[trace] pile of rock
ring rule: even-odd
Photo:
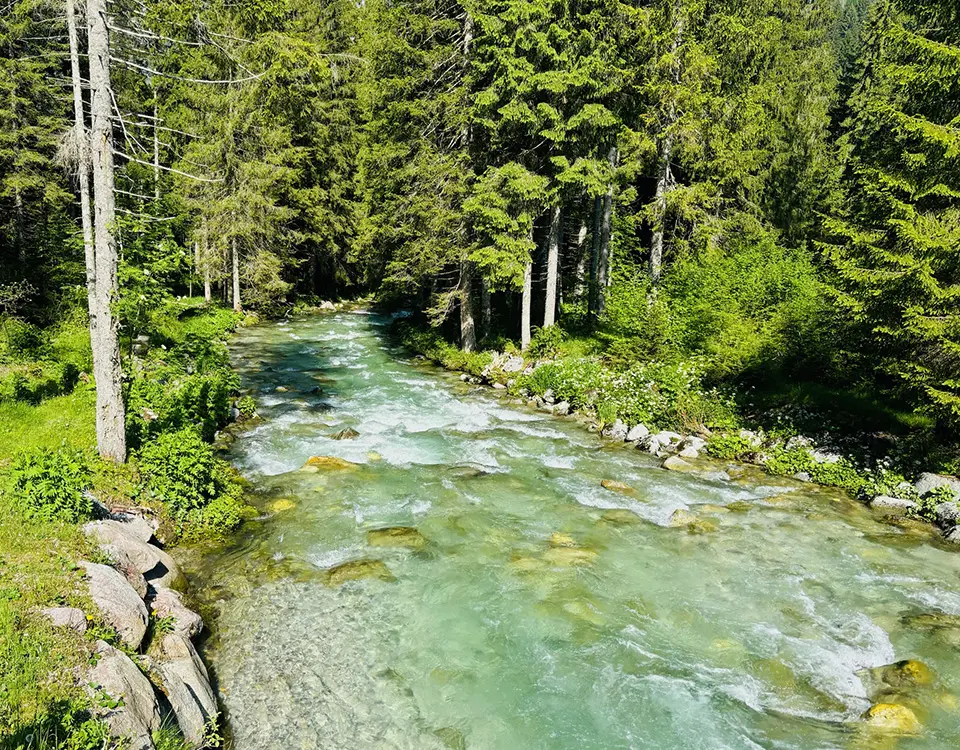
[[[904,483],[901,488],[905,497],[882,495],[875,496],[869,502],[869,506],[888,516],[905,516],[915,514],[921,507],[912,497],[924,498],[934,491],[944,487],[950,489],[956,498],[960,498],[960,479],[953,477],[926,472],[921,474],[914,484]],[[960,545],[960,503],[945,501],[936,505],[934,509],[935,522],[949,541]]]
[[[89,592],[105,623],[115,630],[126,651],[138,652],[139,667],[129,655],[101,640],[96,645],[96,663],[86,675],[87,688],[114,738],[126,740],[131,750],[151,750],[154,746],[151,734],[161,726],[161,710],[172,713],[188,743],[202,748],[209,728],[215,725],[218,709],[207,671],[191,640],[204,628],[200,615],[186,607],[178,590],[185,580],[174,560],[154,543],[154,528],[149,521],[137,515],[117,515],[86,524],[83,531],[97,543],[110,565],[81,561]],[[87,614],[75,608],[56,608],[43,611],[54,625],[86,631]],[[148,606],[153,613],[152,629]]]

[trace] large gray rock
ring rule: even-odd
[[[626,440],[628,433],[627,425],[622,422],[622,420],[617,419],[615,422],[604,430],[604,435],[614,440]]]
[[[203,627],[203,621],[200,615],[184,605],[181,595],[174,590],[164,587],[152,589],[152,596],[150,600],[150,605],[155,615],[159,618],[172,618],[174,622],[174,632],[191,638],[199,634]]]
[[[149,681],[127,655],[99,640],[95,651],[98,658],[96,665],[87,674],[87,689],[93,699],[94,705],[100,706],[99,713],[106,722],[112,737],[127,740],[129,744],[123,745],[131,750],[152,750],[154,746],[151,737],[152,732],[160,727],[161,722],[157,698]],[[112,708],[104,707],[108,699],[119,704]]]
[[[960,526],[955,526],[954,528],[945,533],[945,536],[948,541],[954,544],[960,545]]]
[[[640,423],[632,427],[628,432],[626,438],[627,442],[636,442],[646,437],[650,434],[648,429],[644,424]]]
[[[697,436],[690,435],[686,437],[681,441],[680,446],[683,450],[692,449],[699,452],[699,451],[703,450],[706,445],[706,440]]]
[[[926,472],[922,473],[914,485],[915,489],[919,495],[923,496],[932,490],[942,486],[950,487],[960,497],[960,479],[953,477]]]
[[[115,629],[123,642],[133,649],[139,648],[147,628],[148,614],[144,602],[122,574],[110,566],[83,561],[80,564],[86,572],[88,588],[91,598],[100,610],[106,623]]]
[[[118,550],[125,554],[136,571],[143,575],[147,582],[168,587],[175,587],[182,584],[183,576],[175,562],[169,554],[155,546],[141,540],[142,533],[138,536],[135,528],[128,524],[114,521],[95,521],[84,525],[84,532],[100,544],[108,547],[108,555],[111,550]]]
[[[500,369],[505,373],[516,373],[521,372],[524,368],[524,359],[520,356],[515,355],[507,358],[503,362]]]
[[[683,439],[683,436],[675,432],[664,430],[652,436],[652,438],[658,441],[661,445],[672,449],[677,447]]]
[[[554,405],[553,412],[554,414],[564,416],[569,415],[571,407],[570,403],[567,401],[560,401]]]
[[[161,645],[162,655],[157,661],[156,670],[185,739],[190,743],[202,745],[206,725],[218,715],[217,704],[206,669],[189,639],[179,633],[165,635]]]
[[[682,458],[678,456],[672,456],[663,461],[662,468],[672,471],[685,472],[691,472],[696,470],[694,466],[690,464]]]
[[[85,633],[87,628],[87,622],[85,613],[81,610],[77,608],[67,607],[56,607],[52,608],[41,609],[41,614],[49,620],[54,627],[64,627],[72,629],[81,634]]]
[[[908,500],[884,495],[880,495],[873,498],[869,506],[880,511],[885,515],[892,516],[906,516],[911,512],[917,510],[919,506],[915,502]]]
[[[148,587],[146,580],[126,551],[122,548],[110,543],[99,543],[100,550],[117,570],[122,573],[141,598],[146,598]]]
[[[955,502],[945,502],[937,505],[935,511],[938,524],[946,528],[950,528],[960,523],[960,505]]]

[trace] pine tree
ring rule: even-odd
[[[836,296],[842,310],[855,322],[862,337],[860,350],[873,362],[878,373],[931,409],[943,425],[960,423],[960,157],[960,14],[952,1],[927,2],[921,7],[893,0],[878,0],[870,17],[859,86],[852,96],[844,211],[827,224],[832,236],[824,250],[836,269]]]

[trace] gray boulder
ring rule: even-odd
[[[210,684],[207,671],[189,639],[182,635],[174,633],[164,636],[161,646],[162,654],[156,665],[156,670],[185,739],[190,743],[200,746],[203,742],[205,728],[218,714],[217,702]]]
[[[100,544],[124,553],[134,569],[144,576],[147,582],[168,587],[175,587],[182,584],[183,576],[175,562],[169,554],[155,546],[143,541],[128,524],[114,521],[95,521],[84,525],[84,532]]]
[[[935,489],[942,486],[946,486],[952,489],[960,497],[960,479],[953,477],[925,472],[920,475],[914,486],[917,493],[922,496]]]
[[[960,545],[960,526],[956,526],[949,531],[945,533],[945,538],[950,542],[954,544]]]
[[[937,505],[935,511],[938,524],[946,528],[953,527],[960,524],[960,506],[955,502],[944,502]]]
[[[133,649],[139,648],[147,628],[148,614],[144,602],[121,573],[109,566],[84,561],[80,563],[86,572],[88,588],[91,598],[100,610],[106,623],[115,629],[123,642]]]
[[[703,450],[706,445],[706,440],[700,437],[691,435],[686,437],[681,441],[680,446],[683,450],[692,449],[699,452],[699,451]]]
[[[628,431],[627,425],[618,418],[615,422],[604,430],[604,435],[614,440],[624,441],[627,437]]]
[[[663,461],[662,468],[672,471],[687,472],[695,471],[695,467],[690,464],[682,458],[678,456],[672,456]]]
[[[54,627],[63,627],[72,629],[81,634],[85,633],[87,628],[87,622],[85,613],[81,610],[77,608],[67,607],[56,607],[52,608],[41,609],[41,614],[49,620]]]
[[[880,511],[885,515],[892,516],[905,516],[919,507],[915,502],[908,500],[884,495],[880,495],[873,498],[869,506]]]
[[[676,449],[683,439],[683,436],[675,432],[664,430],[652,436],[653,439],[660,443],[663,447],[671,449]]]
[[[500,369],[505,373],[516,373],[521,372],[524,368],[524,359],[520,356],[515,355],[507,358],[502,364]]]
[[[100,714],[107,724],[112,737],[126,740],[129,744],[123,745],[131,750],[152,750],[154,746],[151,736],[152,732],[160,727],[161,720],[156,696],[150,683],[128,656],[102,641],[98,641],[96,649],[97,663],[87,674],[88,691],[93,699],[94,705],[103,706],[107,697],[118,704],[114,708],[100,708]]]
[[[630,442],[635,442],[647,437],[650,433],[648,428],[644,424],[640,423],[632,427],[627,433],[626,440]]]
[[[141,598],[146,598],[148,588],[146,580],[125,550],[113,544],[102,542],[99,546],[100,550],[117,570],[122,573],[129,583]]]
[[[554,404],[556,400],[554,391],[551,389],[547,389],[543,395],[543,399],[546,403],[550,404]]]
[[[693,459],[699,457],[699,450],[692,446],[682,449],[678,454],[679,457]]]
[[[554,405],[553,412],[554,414],[564,416],[569,415],[571,407],[570,403],[567,401],[560,401]]]
[[[152,596],[150,600],[150,605],[155,615],[159,618],[173,618],[175,632],[190,638],[199,634],[203,627],[203,621],[200,615],[184,605],[181,595],[172,589],[162,587],[152,590]]]

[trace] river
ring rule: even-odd
[[[630,446],[609,444],[573,421],[514,406],[506,395],[465,383],[394,348],[385,336],[388,320],[360,311],[306,317],[244,329],[231,346],[244,388],[256,396],[262,420],[238,433],[229,457],[252,483],[251,499],[264,513],[229,544],[189,560],[191,582],[213,628],[203,652],[214,672],[235,750],[269,748],[537,750],[613,750],[623,748],[943,748],[960,746],[960,618],[938,619],[932,614],[960,615],[960,555],[941,549],[924,529],[884,524],[843,494],[740,470],[677,474]],[[861,671],[906,658],[922,660],[937,676],[932,684],[883,698],[909,704],[923,723],[923,731],[896,739],[867,730],[859,716],[869,707],[872,688]],[[364,569],[376,576],[343,582],[325,571],[358,559],[381,561]],[[667,525],[676,508],[689,508],[703,520],[696,533]],[[358,464],[299,470],[311,456],[333,456]],[[608,478],[636,489],[627,495],[600,486]],[[415,527],[394,537],[367,533],[386,527]],[[360,434],[349,440],[331,437],[347,427]]]

